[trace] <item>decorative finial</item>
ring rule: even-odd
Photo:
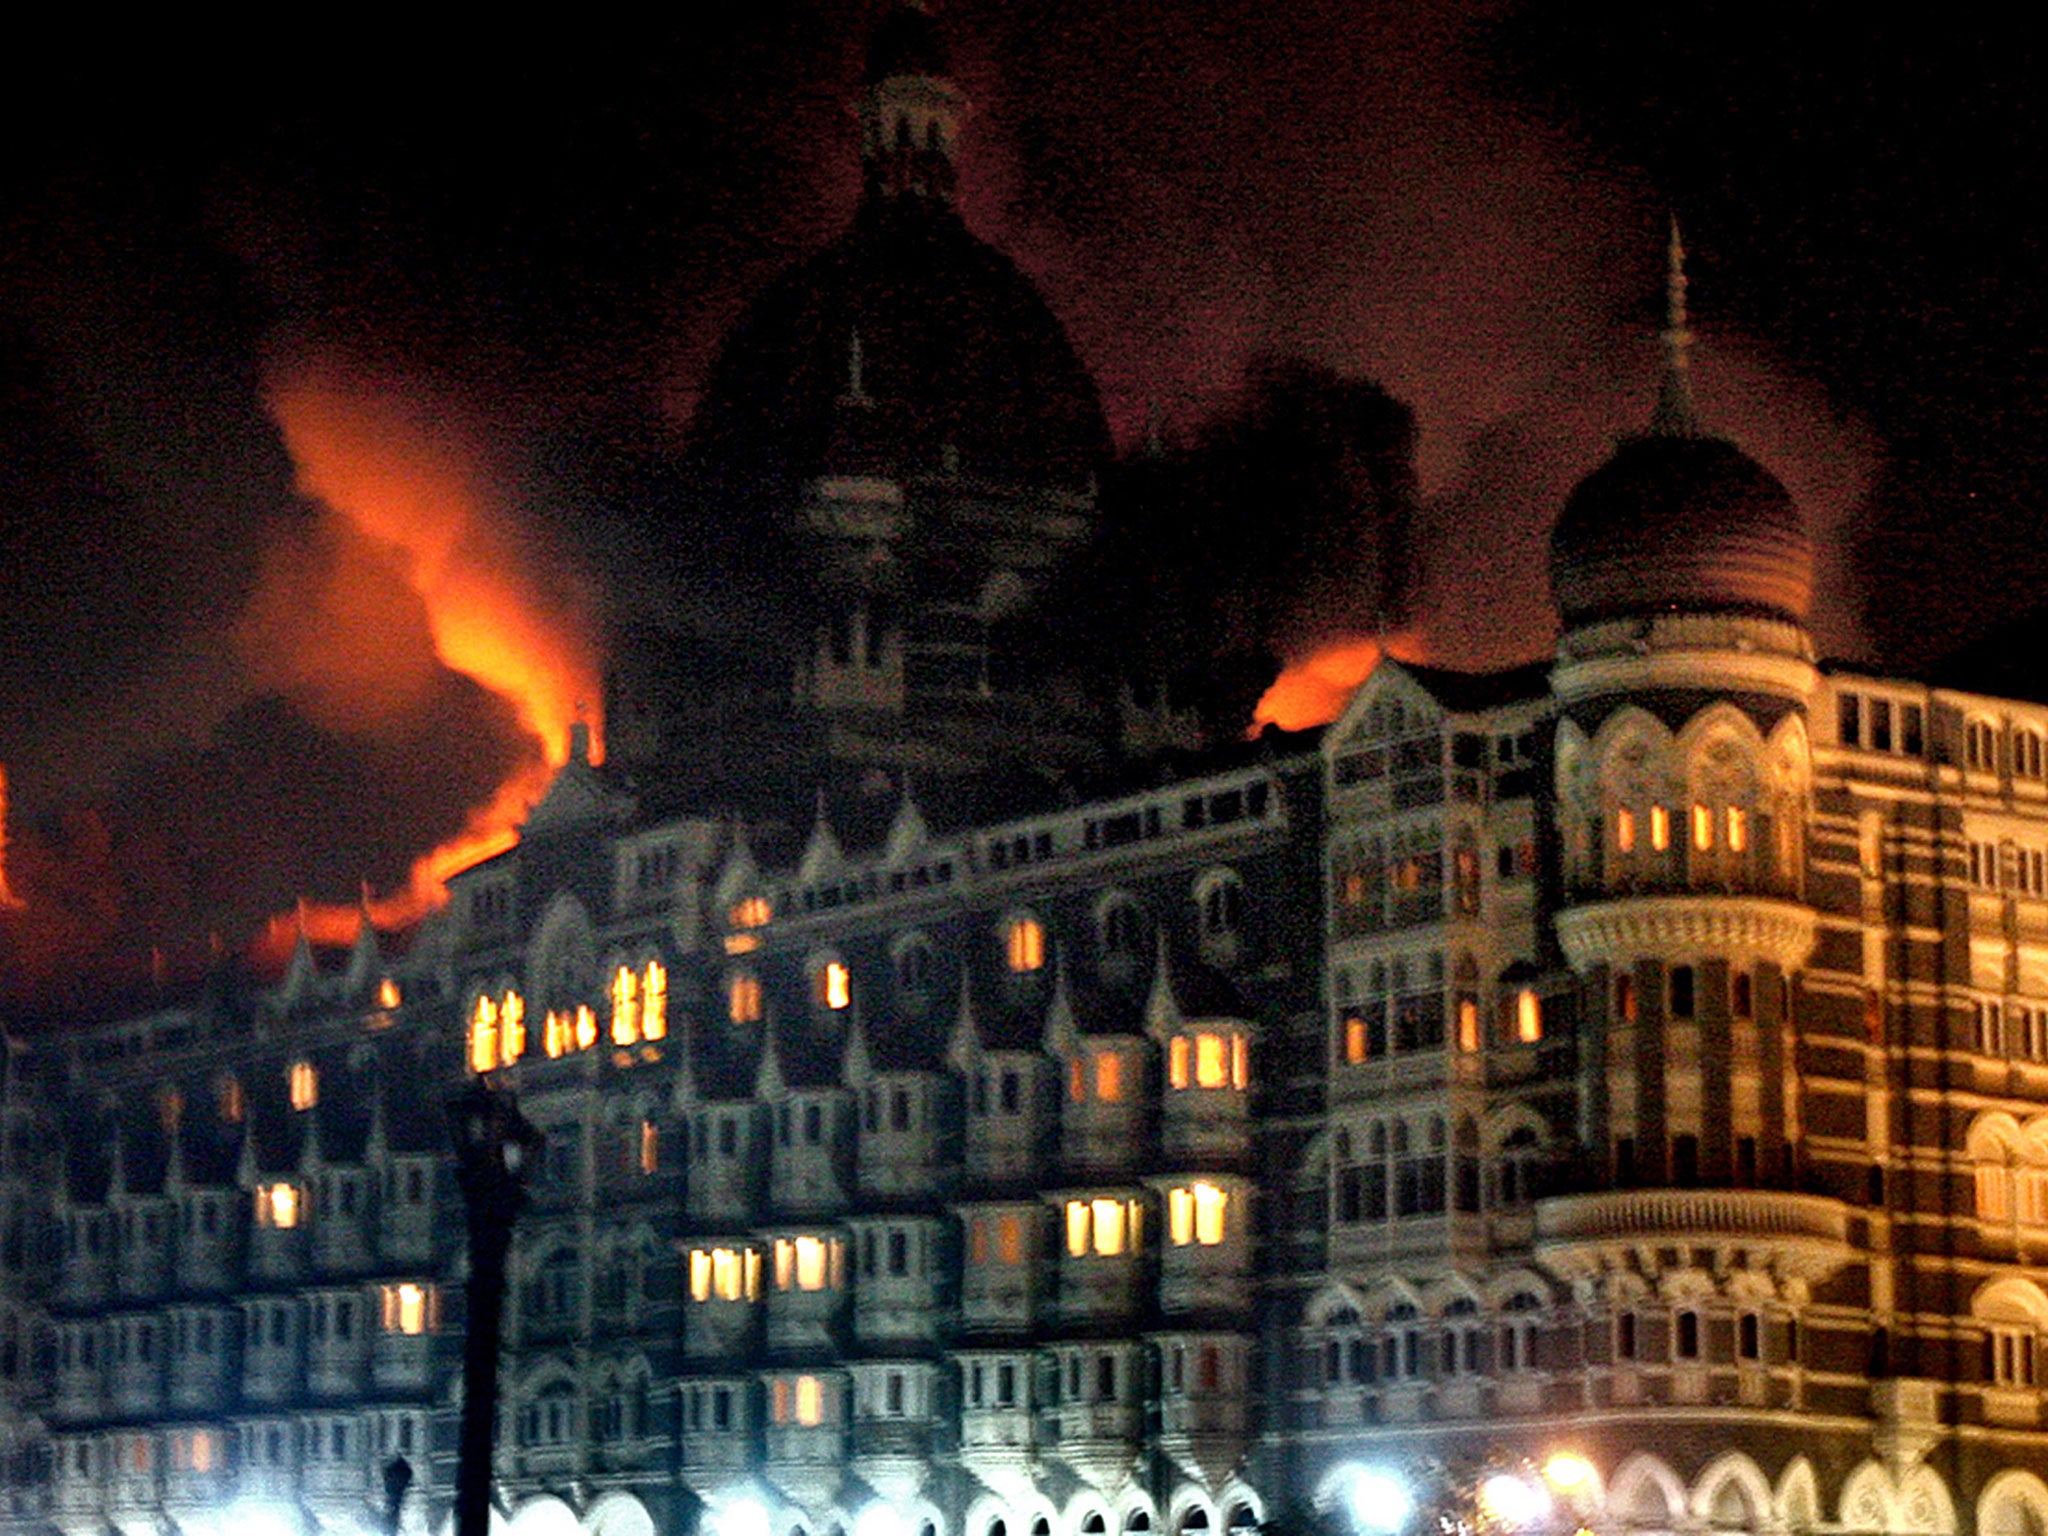
[[[1685,250],[1676,214],[1670,218],[1666,278],[1667,319],[1661,338],[1666,353],[1658,403],[1650,425],[1653,435],[1694,436],[1700,431],[1690,387],[1689,350],[1694,337],[1689,328],[1686,296],[1688,284],[1684,269]]]
[[[860,333],[857,327],[851,330],[848,358],[847,390],[838,401],[841,406],[870,407],[875,403],[865,390],[864,377],[864,348]]]

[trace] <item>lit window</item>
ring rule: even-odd
[[[1007,1214],[1000,1217],[997,1224],[997,1255],[999,1262],[1007,1266],[1016,1266],[1023,1262],[1023,1223],[1019,1215]]]
[[[414,1336],[435,1331],[439,1324],[439,1294],[435,1287],[408,1282],[381,1286],[381,1325],[384,1332]]]
[[[1101,1256],[1116,1256],[1139,1245],[1140,1208],[1137,1202],[1106,1198],[1096,1198],[1091,1200],[1072,1200],[1067,1203],[1067,1237],[1069,1254],[1078,1257],[1091,1253]]]
[[[224,1074],[219,1080],[217,1086],[217,1104],[219,1117],[223,1123],[238,1124],[243,1120],[246,1109],[245,1092],[238,1078],[230,1074]]]
[[[1230,1038],[1230,1059],[1231,1087],[1242,1090],[1249,1087],[1249,1062],[1248,1037],[1238,1033]]]
[[[643,1038],[651,1041],[665,1038],[667,1030],[668,980],[665,967],[659,961],[649,961],[643,973],[641,989]]]
[[[1235,1059],[1242,1054],[1243,1039],[1212,1032],[1201,1032],[1191,1035],[1175,1035],[1169,1042],[1169,1082],[1174,1089],[1243,1087],[1243,1074]]]
[[[471,1018],[469,1034],[469,1053],[471,1070],[478,1073],[488,1072],[498,1064],[498,1011],[496,1003],[488,997],[478,996]]]
[[[1015,973],[1028,973],[1038,971],[1044,963],[1044,935],[1042,926],[1036,919],[1019,918],[1011,921],[1006,929],[1006,958],[1009,969]]]
[[[1122,1097],[1121,1057],[1115,1051],[1103,1051],[1097,1053],[1094,1059],[1095,1073],[1095,1094],[1098,1101],[1106,1103],[1120,1102]]]
[[[819,1005],[831,1011],[842,1011],[849,1007],[851,999],[850,974],[846,966],[838,960],[831,960],[820,965],[814,977],[814,997]]]
[[[760,1022],[763,1012],[762,988],[758,977],[750,971],[736,971],[728,978],[728,1013],[730,1021],[735,1024],[748,1024]]]
[[[524,1054],[526,1043],[523,997],[517,991],[508,991],[501,997],[498,1008],[499,1044],[499,1060],[501,1065],[508,1065],[516,1061]]]
[[[841,1259],[839,1240],[800,1235],[794,1239],[780,1238],[775,1241],[774,1260],[776,1289],[785,1291],[793,1289],[814,1293],[836,1285]]]
[[[256,1214],[259,1225],[277,1229],[293,1229],[299,1225],[302,1208],[301,1194],[294,1184],[287,1182],[279,1182],[258,1188],[256,1195]]]
[[[612,1016],[611,1021],[611,1040],[614,1045],[627,1046],[637,1043],[641,1036],[641,1001],[638,975],[630,967],[620,966],[615,973],[611,989]]]
[[[766,896],[756,895],[743,898],[734,903],[728,914],[730,926],[736,929],[751,929],[765,926],[772,918],[772,908]]]
[[[1543,1038],[1543,1028],[1540,998],[1533,989],[1523,988],[1516,995],[1515,1027],[1517,1040],[1523,1043],[1537,1043]]]
[[[1694,848],[1699,851],[1706,851],[1712,848],[1714,840],[1714,817],[1711,808],[1704,804],[1694,804],[1691,813],[1692,839]]]
[[[1746,851],[1748,838],[1747,813],[1742,807],[1731,806],[1726,809],[1726,842],[1730,851],[1738,853]]]
[[[549,1058],[559,1058],[574,1049],[573,1022],[570,1016],[561,1010],[550,1010],[544,1018],[544,1051]]]
[[[288,1073],[289,1102],[295,1111],[307,1111],[318,1103],[318,1076],[314,1065],[310,1061],[300,1060],[291,1064]]]
[[[801,1426],[816,1426],[822,1422],[823,1414],[822,1383],[818,1377],[806,1375],[797,1378],[795,1386],[795,1421]]]
[[[401,990],[394,979],[387,977],[381,980],[378,990],[378,1003],[381,1008],[392,1009],[400,1006],[402,999]]]
[[[1199,1181],[1191,1186],[1175,1187],[1168,1191],[1169,1238],[1175,1246],[1214,1246],[1224,1241],[1227,1191],[1205,1181]]]
[[[595,1044],[598,1037],[597,1021],[593,1009],[584,1005],[580,1005],[576,1008],[574,1017],[576,1045],[578,1049],[586,1049]]]
[[[1633,851],[1636,839],[1636,827],[1634,814],[1628,808],[1617,808],[1614,820],[1616,848],[1624,853]]]
[[[1345,1058],[1348,1063],[1357,1064],[1365,1062],[1368,1058],[1368,1038],[1366,1020],[1356,1015],[1350,1015],[1344,1019],[1345,1045]]]
[[[1653,805],[1649,810],[1651,847],[1659,852],[1669,849],[1671,839],[1670,814],[1668,808],[1661,805]]]
[[[659,1128],[652,1120],[642,1120],[639,1129],[639,1147],[638,1163],[642,1175],[653,1175],[659,1169]]]
[[[1479,1009],[1477,999],[1470,997],[1461,997],[1457,1004],[1457,1039],[1458,1049],[1463,1052],[1476,1052],[1479,1048]]]
[[[689,1281],[691,1298],[695,1301],[758,1301],[761,1293],[760,1256],[756,1251],[719,1247],[692,1250],[689,1257]]]

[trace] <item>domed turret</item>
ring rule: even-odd
[[[1701,432],[1687,386],[1687,345],[1682,250],[1674,226],[1671,248],[1666,375],[1649,433],[1625,440],[1612,456],[1576,488],[1551,534],[1551,582],[1566,630],[1603,619],[1667,612],[1737,612],[1804,622],[1811,606],[1814,552],[1803,518],[1782,483],[1733,444]]]
[[[1702,436],[1653,434],[1629,439],[1573,492],[1552,535],[1551,558],[1553,590],[1567,629],[1594,620],[1648,612],[1727,610],[1764,614],[1804,622],[1812,595],[1813,549],[1801,516],[1781,482],[1727,440]]]

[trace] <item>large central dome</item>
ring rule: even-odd
[[[949,201],[934,198],[870,196],[847,233],[781,278],[753,305],[729,339],[713,371],[698,419],[698,446],[724,469],[789,488],[820,475],[872,475],[900,481],[942,472],[1013,486],[1080,487],[1108,455],[1109,437],[1093,382],[1036,287],[1006,257],[968,230]]]

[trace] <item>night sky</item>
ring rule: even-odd
[[[488,601],[517,606],[589,662],[607,614],[641,601],[647,518],[615,515],[677,450],[716,340],[768,276],[842,227],[858,189],[851,97],[874,2],[753,3],[716,14],[459,28],[409,15],[285,15],[259,32],[203,20],[62,15],[0,103],[0,753],[12,787],[10,873],[31,906],[0,919],[0,996],[61,995],[51,976],[214,932],[238,946],[260,914],[402,884],[407,866],[539,750],[512,702],[438,658],[414,556],[294,492],[321,450],[393,443],[472,513],[449,536],[455,573],[505,573]],[[2041,354],[2042,58],[2033,23],[1759,6],[1527,5],[959,0],[941,13],[974,112],[961,165],[966,216],[1040,282],[1095,374],[1126,446],[1154,410],[1183,438],[1228,405],[1247,361],[1277,353],[1377,380],[1417,410],[1424,493],[1417,577],[1428,654],[1472,666],[1537,656],[1552,642],[1541,540],[1565,492],[1650,406],[1666,212],[1687,229],[1702,411],[1788,482],[1824,537],[1822,649],[1915,673],[2038,602],[2048,565],[2035,510],[2048,483]]]

